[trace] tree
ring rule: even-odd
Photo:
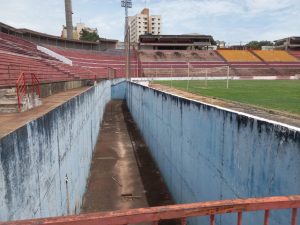
[[[274,46],[274,43],[270,41],[253,41],[249,42],[247,45],[246,43],[246,47],[248,47],[248,48],[256,50],[260,50],[262,46]]]
[[[95,32],[89,32],[89,31],[85,29],[82,29],[81,33],[80,31],[80,40],[89,41],[95,42],[99,40],[100,39],[99,35]]]

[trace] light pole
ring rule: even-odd
[[[125,9],[125,25],[124,38],[125,50],[125,54],[126,60],[125,58],[126,75],[126,79],[130,78],[129,77],[130,71],[130,36],[128,16],[128,9],[131,8],[132,8],[132,0],[122,0],[121,3],[121,7],[124,7]]]
[[[124,7],[125,9],[125,35],[124,33],[125,37],[128,29],[128,9],[131,8],[132,8],[132,0],[122,0],[121,3],[121,7]]]

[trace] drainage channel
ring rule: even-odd
[[[157,167],[150,154],[148,148],[143,139],[124,101],[116,100],[111,100],[106,107],[100,133],[93,156],[91,165],[90,174],[82,206],[81,213],[87,213],[103,211],[110,211],[153,206],[169,205],[174,203],[162,178]]]

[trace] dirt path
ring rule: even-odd
[[[173,88],[159,84],[155,84],[151,83],[150,86],[155,89],[167,92],[188,98],[207,103],[231,109],[237,111],[247,113],[252,115],[279,122],[287,124],[293,126],[300,127],[300,116],[298,115],[292,114],[271,109],[267,109],[256,106],[246,104],[242,103],[234,102],[227,100],[223,100],[211,97],[207,97],[201,96],[184,91]]]

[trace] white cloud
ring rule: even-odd
[[[152,14],[162,14],[162,30],[164,34],[201,33],[214,35],[215,39],[220,39],[229,42],[234,42],[265,39],[272,40],[286,36],[293,35],[300,35],[300,24],[299,15],[300,7],[299,0],[171,0],[133,0],[134,7],[129,11],[131,15],[138,13],[145,6],[149,7]],[[24,27],[35,30],[56,35],[60,35],[61,27],[65,22],[64,13],[64,0],[12,0],[8,1],[4,0],[0,0],[0,21],[18,27]],[[120,6],[120,0],[73,0],[74,15],[73,19],[74,23],[79,22],[80,19],[89,26],[98,28],[101,36],[108,38],[116,38],[122,41],[124,30],[124,11]]]

